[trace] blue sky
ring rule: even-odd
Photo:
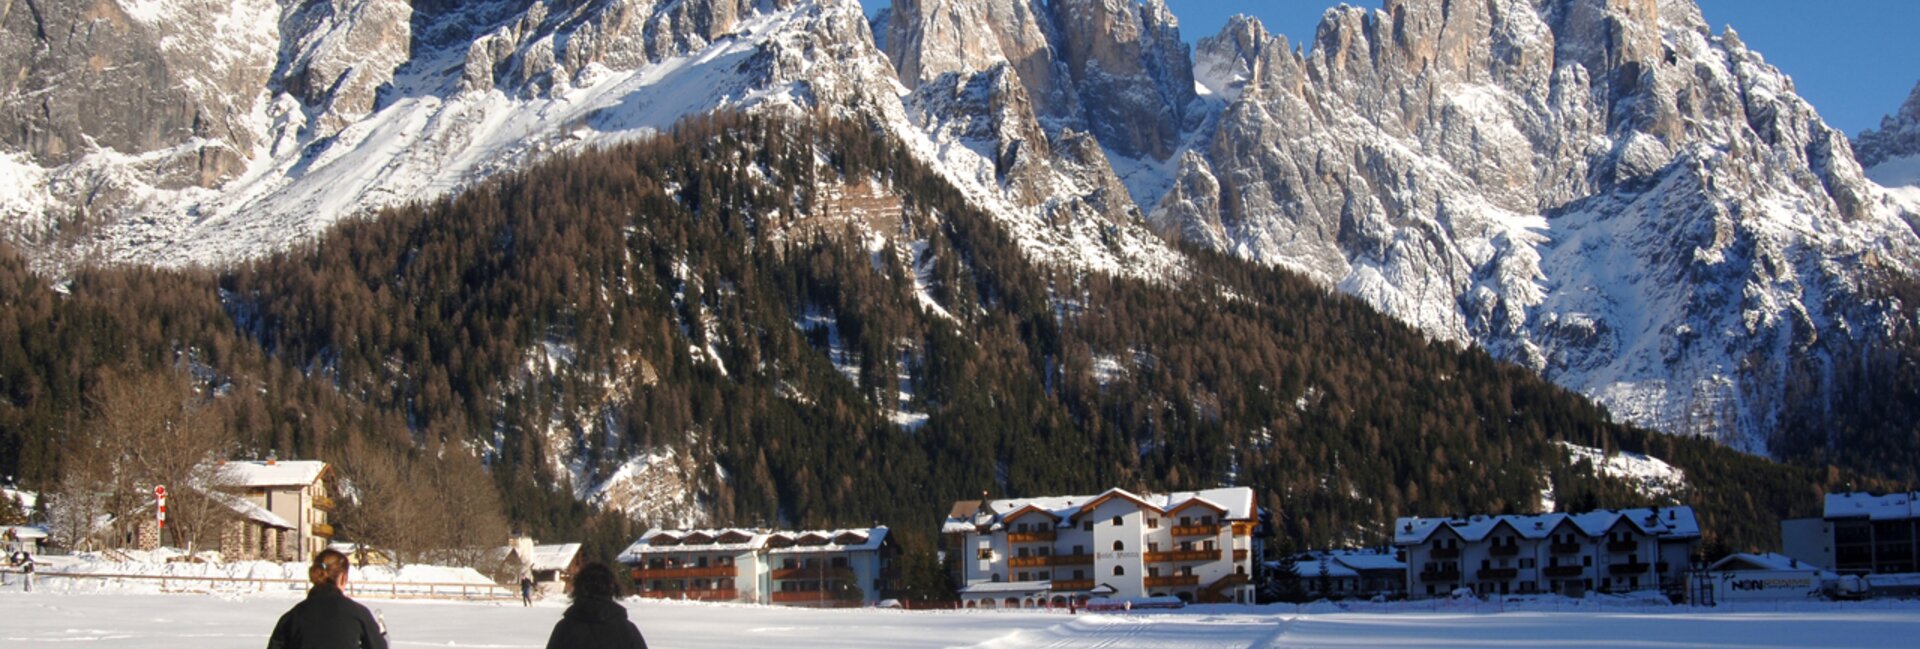
[[[1851,136],[1868,127],[1877,127],[1881,117],[1898,109],[1920,76],[1920,0],[1699,0],[1703,14],[1716,33],[1731,24],[1748,45],[1793,78],[1799,93],[1814,105],[1822,117]],[[1296,46],[1308,44],[1322,14],[1338,0],[1165,0],[1181,21],[1183,37],[1190,42],[1217,32],[1231,14],[1246,13],[1259,17],[1270,31],[1286,35]],[[1354,0],[1347,3],[1375,9],[1380,0]]]

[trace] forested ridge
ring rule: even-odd
[[[890,524],[909,552],[910,579],[934,593],[931,551],[946,504],[962,498],[1250,485],[1292,545],[1385,544],[1392,517],[1533,511],[1550,482],[1562,509],[1647,505],[1646,496],[1566,462],[1556,441],[1648,453],[1686,469],[1691,503],[1714,541],[1736,548],[1772,548],[1779,516],[1816,514],[1824,489],[1888,485],[1844,470],[1777,465],[1694,439],[1678,439],[1612,423],[1601,409],[1514,366],[1444,343],[1287,272],[1190,249],[1185,276],[1154,282],[1037,266],[993,220],[866,124],[821,118],[787,121],[725,113],[688,120],[670,134],[552,162],[489,182],[461,196],[344,224],[313,244],[227,270],[85,269],[57,283],[32,274],[17,254],[0,254],[0,470],[31,486],[58,483],[63,450],[88,436],[110,377],[141,373],[185,376],[233,432],[237,453],[335,460],[351,480],[356,469],[441,476],[411,485],[433,499],[472,488],[468,466],[487,466],[491,493],[467,506],[497,508],[506,523],[544,539],[588,539],[589,551],[606,558],[651,522],[580,503],[575,496],[634,457],[665,453],[683,459],[702,524],[806,527]],[[376,541],[391,525],[373,508],[348,506],[338,517],[341,536]],[[488,525],[447,527],[447,537],[495,535]]]

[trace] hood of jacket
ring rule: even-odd
[[[610,599],[598,598],[585,598],[573,602],[562,616],[566,618],[586,623],[601,624],[624,621],[628,619],[628,613],[625,608]]]

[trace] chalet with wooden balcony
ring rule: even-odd
[[[949,556],[957,556],[957,577],[963,585],[959,592],[966,606],[976,608],[1064,606],[1096,597],[1129,598],[1172,596],[1194,602],[1252,601],[1254,564],[1259,553],[1254,534],[1258,518],[1252,490],[1244,487],[1191,492],[1139,495],[1118,488],[1096,495],[955,502],[943,529]]]
[[[325,486],[332,472],[328,464],[321,461],[231,461],[220,464],[215,471],[212,485],[193,485],[195,489],[235,512],[235,520],[227,524],[221,535],[221,551],[228,559],[259,559],[281,561],[305,561],[327,545],[334,533],[328,515],[335,507]]]
[[[629,568],[640,597],[821,607],[869,606],[895,591],[894,548],[885,527],[808,532],[732,529],[710,530],[650,530],[618,557]]]
[[[1455,519],[1400,518],[1396,523],[1396,545],[1406,554],[1408,593],[1414,597],[1444,596],[1463,588],[1481,595],[1552,593],[1581,596],[1588,592],[1677,591],[1684,588],[1683,573],[1701,533],[1689,507],[1658,508],[1524,516],[1477,516]]]

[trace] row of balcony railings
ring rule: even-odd
[[[1057,540],[1057,531],[1043,530],[1008,531],[1007,538],[1009,543],[1028,543],[1051,542]],[[1196,525],[1181,525],[1170,528],[1171,534],[1176,537],[1207,536],[1216,536],[1220,533],[1221,525],[1217,524],[1200,524]]]

